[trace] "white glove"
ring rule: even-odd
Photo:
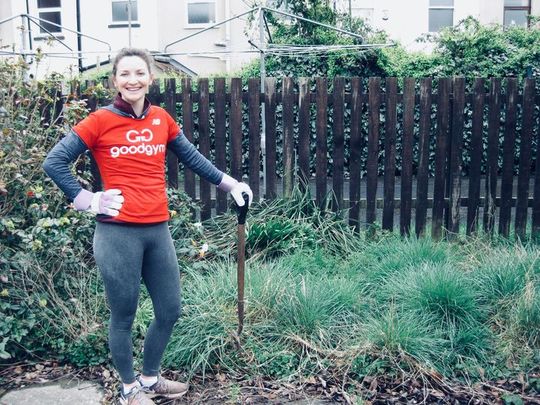
[[[103,214],[111,216],[117,216],[124,202],[124,198],[121,194],[121,190],[117,189],[110,189],[103,192],[99,192],[93,193],[84,189],[75,197],[74,202],[75,209],[82,211],[88,211],[97,214]]]
[[[229,192],[239,207],[244,206],[245,202],[242,194],[245,193],[249,196],[248,205],[251,205],[253,198],[253,193],[251,189],[247,183],[239,182],[230,176],[225,173],[221,182],[218,186],[218,188],[224,191]]]

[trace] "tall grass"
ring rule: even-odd
[[[166,353],[165,366],[204,373],[216,367],[234,374],[261,374],[286,379],[321,373],[360,375],[390,371],[396,367],[434,369],[451,378],[464,377],[471,379],[497,376],[507,365],[518,364],[525,369],[533,368],[538,354],[539,304],[538,249],[532,246],[495,246],[479,241],[456,244],[413,238],[405,239],[390,236],[368,242],[358,238],[352,251],[342,247],[328,250],[322,245],[298,247],[287,254],[281,251],[278,258],[269,254],[253,254],[246,264],[246,313],[244,331],[240,341],[237,335],[235,262],[217,261],[202,274],[191,269],[184,279],[185,311]],[[500,304],[514,299],[514,306]]]

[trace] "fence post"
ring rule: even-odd
[[[332,179],[334,199],[333,200],[333,210],[336,211],[343,209],[343,194],[344,172],[344,113],[345,85],[343,77],[335,77],[333,85],[333,110],[332,114],[333,124],[333,168]]]
[[[309,78],[299,78],[299,90],[298,125],[299,129],[298,140],[298,153],[299,171],[298,173],[300,190],[305,191],[309,190],[310,170],[310,145],[311,137],[310,114],[310,95]]]
[[[471,159],[469,171],[469,187],[467,221],[467,236],[476,232],[479,218],[480,174],[481,176],[481,168],[483,148],[482,142],[483,136],[484,95],[484,80],[480,78],[476,78],[474,83],[473,94],[473,108],[472,125],[471,148],[471,156],[477,158]]]
[[[414,127],[415,97],[415,78],[405,78],[403,92],[403,127],[402,150],[401,190],[400,207],[400,235],[410,235],[412,200],[412,182]]]
[[[429,149],[431,130],[431,115],[432,103],[431,99],[432,87],[432,78],[422,78],[420,85],[420,112],[419,135],[419,158],[417,178],[417,193],[415,215],[415,232],[418,237],[423,236],[425,231],[427,208],[428,177],[429,157]]]
[[[386,78],[386,117],[385,121],[384,160],[384,188],[383,192],[384,198],[382,228],[386,230],[393,231],[394,221],[394,209],[396,158],[397,97],[397,78],[393,77]]]
[[[350,144],[350,176],[349,195],[350,201],[349,224],[354,227],[355,231],[359,233],[360,227],[359,221],[360,213],[360,197],[361,175],[361,156],[364,144],[361,128],[362,103],[362,83],[360,77],[355,77],[351,79],[351,101],[350,105],[351,115]]]
[[[199,132],[198,137],[200,153],[209,158],[210,154],[210,139],[209,116],[209,82],[207,78],[202,78],[198,80],[199,93],[198,124]],[[210,184],[204,179],[200,178],[200,200],[202,205],[201,212],[201,220],[203,221],[211,217],[211,203]]]
[[[276,180],[276,162],[277,158],[276,147],[276,105],[277,101],[276,86],[276,78],[270,77],[265,79],[265,132],[266,168],[265,191],[265,195],[267,199],[272,199],[276,198],[277,191]]]
[[[177,121],[176,98],[176,82],[174,78],[166,78],[165,81],[165,93],[164,98],[165,104],[165,108],[175,121]],[[175,154],[170,151],[167,151],[167,170],[168,186],[178,190],[179,163],[178,158]]]
[[[442,226],[444,213],[445,199],[446,156],[447,146],[446,148],[449,128],[449,109],[450,105],[449,100],[450,92],[452,83],[450,78],[440,78],[438,84],[437,122],[437,132],[435,158],[435,168],[432,223],[432,237],[435,239],[440,239],[442,235]]]
[[[292,194],[294,177],[294,94],[294,90],[292,78],[288,77],[284,77],[282,83],[282,103],[283,125],[283,196],[288,197]]]
[[[316,80],[316,143],[316,204],[322,209],[327,193],[327,124],[328,102],[327,79],[319,77]]]
[[[193,134],[194,125],[193,127],[193,101],[191,85],[191,78],[184,78],[182,81],[182,125],[184,136],[192,143],[194,139]],[[190,170],[184,170],[184,190],[193,200],[196,198],[195,191],[195,174]]]
[[[215,151],[216,167],[223,172],[228,172],[227,168],[226,149],[226,93],[225,78],[216,78],[214,81],[214,100],[215,122]],[[225,212],[227,208],[227,192],[222,190],[216,189],[216,213],[220,214]]]
[[[498,150],[500,126],[501,102],[500,92],[501,86],[501,79],[492,77],[489,92],[488,135],[487,160],[485,201],[484,216],[484,231],[489,235],[493,234],[495,221],[497,186],[498,162]]]
[[[369,88],[368,103],[368,145],[367,168],[367,178],[366,182],[367,186],[366,195],[366,222],[370,232],[373,232],[373,228],[376,218],[376,205],[378,182],[378,165],[380,118],[379,116],[380,112],[381,97],[380,90],[381,79],[378,77],[371,77],[368,84]]]
[[[260,79],[256,78],[250,78],[248,84],[249,125],[249,183],[253,193],[254,201],[258,201],[260,196],[260,168],[261,164],[260,153],[261,138],[260,121],[261,112],[260,105]]]
[[[449,173],[449,184],[450,186],[448,223],[449,239],[453,239],[459,233],[460,223],[461,199],[462,146],[463,142],[464,115],[465,101],[465,80],[462,76],[454,78],[453,93],[452,120],[452,129],[450,150]]]
[[[526,226],[528,209],[529,179],[531,160],[532,136],[534,123],[535,95],[535,83],[534,79],[526,78],[523,91],[522,102],[522,119],[519,164],[519,173],[517,189],[517,197],[515,223],[515,230],[516,234],[519,238],[524,239],[526,235]]]
[[[507,78],[506,106],[504,132],[502,176],[501,187],[500,220],[499,218],[499,233],[505,237],[509,237],[513,192],[514,149],[515,141],[515,136],[517,108],[517,78]]]

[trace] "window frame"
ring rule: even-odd
[[[211,26],[217,22],[217,6],[218,0],[187,0],[185,3],[185,14],[186,18],[185,23],[185,27],[188,29],[205,28]],[[189,5],[198,3],[213,3],[214,9],[214,15],[216,21],[205,23],[189,23]]]
[[[454,26],[454,18],[455,4],[455,0],[452,0],[452,6],[432,6],[431,4],[431,0],[429,0],[428,15],[428,32],[431,33],[436,33],[440,32],[440,30],[436,31],[431,31],[430,26],[430,11],[433,10],[451,10],[452,12],[452,25],[443,27],[441,28],[452,27]]]
[[[506,12],[511,10],[518,11],[526,11],[526,15],[527,23],[526,28],[530,28],[531,5],[531,0],[526,0],[528,4],[527,6],[506,6],[506,1],[503,2],[503,26],[506,27],[511,27],[511,25],[510,24],[506,24],[505,21]]]
[[[39,21],[40,25],[39,30],[39,34],[35,36],[38,38],[48,37],[52,35],[55,36],[62,35],[63,32],[61,27],[53,26],[54,29],[58,29],[58,31],[49,30],[49,32],[43,30],[42,24],[43,24],[41,20],[50,21],[48,22],[56,24],[56,22],[42,18],[41,15],[43,13],[58,13],[60,19],[59,25],[61,26],[62,22],[62,0],[59,0],[60,5],[53,7],[39,7],[39,3],[40,2],[36,1],[37,15],[40,20]]]
[[[111,19],[111,23],[108,27],[117,26],[126,26],[126,28],[129,24],[129,19],[123,20],[114,20],[113,5],[114,3],[127,2],[129,1],[125,0],[111,0],[110,4],[111,6]],[[139,10],[139,1],[137,0],[133,0],[132,5],[135,4],[135,8],[137,13],[137,20],[132,17],[131,22],[131,27],[135,26],[133,25],[140,26],[139,15],[140,15]]]

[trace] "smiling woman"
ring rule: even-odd
[[[164,168],[166,149],[176,154],[181,162],[205,179],[231,194],[239,206],[244,206],[243,192],[247,194],[251,204],[252,192],[248,185],[237,181],[219,170],[195,149],[183,134],[179,126],[165,110],[151,105],[145,96],[153,79],[150,55],[141,49],[125,48],[118,53],[113,64],[113,84],[119,92],[113,104],[96,111],[77,124],[68,135],[53,148],[44,163],[44,168],[49,175],[73,202],[76,209],[98,214],[93,247],[94,256],[102,276],[111,313],[109,328],[109,346],[115,366],[122,380],[120,403],[134,405],[155,403],[149,398],[156,396],[178,398],[188,391],[187,384],[163,379],[159,374],[161,359],[174,325],[180,314],[180,277],[174,245],[168,226],[169,215]],[[135,377],[131,330],[137,309],[142,278],[154,304],[154,318],[148,329],[144,345],[142,375]],[[95,193],[82,189],[68,167],[86,150],[90,150],[98,165],[105,191]]]

